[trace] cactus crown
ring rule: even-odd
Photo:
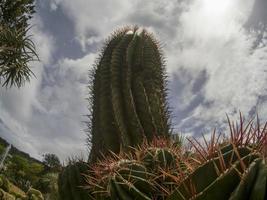
[[[91,83],[90,85],[91,95],[89,99],[91,112],[89,127],[89,141],[92,146],[89,160],[96,160],[100,155],[110,151],[117,153],[122,149],[136,146],[142,142],[145,137],[150,142],[154,136],[170,136],[169,113],[166,101],[166,80],[164,60],[158,43],[152,35],[143,29],[141,30],[137,27],[127,27],[114,32],[107,41],[91,74]]]

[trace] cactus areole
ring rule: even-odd
[[[170,133],[169,122],[169,113],[166,101],[166,91],[165,87],[166,83],[166,77],[163,57],[158,43],[152,35],[145,30],[136,27],[132,28],[128,27],[117,31],[109,38],[96,64],[92,74],[91,95],[89,99],[91,104],[91,116],[89,128],[89,141],[91,145],[91,152],[89,157],[89,161],[96,160],[100,155],[110,151],[117,153],[121,150],[139,145],[145,137],[150,142],[154,136],[163,136],[168,137]]]

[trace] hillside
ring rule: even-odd
[[[30,162],[34,162],[39,164],[43,164],[42,162],[30,156],[29,154],[22,151],[18,149],[14,146],[11,144],[12,146],[10,151],[9,154],[13,156],[14,155],[16,155],[24,158]],[[9,144],[6,140],[0,137],[0,152],[1,156],[2,154],[5,149]]]
[[[9,181],[11,186],[15,186],[12,188],[19,188],[22,192],[27,193],[30,188],[34,188],[40,191],[44,195],[45,199],[49,197],[49,199],[54,200],[58,199],[57,194],[57,178],[59,169],[52,166],[46,162],[41,162],[41,161],[31,157],[29,154],[22,151],[13,146],[12,146],[7,157],[4,162],[4,167],[0,170],[1,176],[0,174],[1,180],[5,180],[5,177]],[[9,144],[6,140],[0,137],[0,160]],[[9,190],[4,192],[10,192]],[[4,188],[0,188],[0,190]]]

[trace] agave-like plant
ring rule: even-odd
[[[35,75],[29,67],[29,62],[38,60],[38,56],[36,52],[35,46],[30,37],[32,36],[26,36],[28,30],[22,29],[11,28],[6,26],[0,26],[0,80],[3,79],[2,85],[7,87],[15,85],[20,88],[26,81],[30,81],[30,78]]]
[[[2,82],[2,86],[8,87],[15,86],[20,87],[34,75],[32,71],[29,66],[31,61],[39,60],[39,59],[36,53],[35,46],[31,38],[28,34],[28,30],[30,29],[29,21],[32,17],[35,11],[34,8],[34,0],[1,0],[0,3],[0,81]]]

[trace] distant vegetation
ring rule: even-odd
[[[53,154],[45,154],[43,157],[43,161],[40,161],[34,158],[30,157],[30,155],[20,150],[13,146],[12,145],[8,156],[4,163],[4,167],[1,172],[1,176],[8,180],[12,186],[12,188],[17,188],[16,191],[21,190],[20,193],[23,192],[26,194],[29,190],[29,189],[34,188],[40,191],[44,197],[49,197],[50,200],[54,200],[58,199],[57,194],[57,181],[58,173],[61,169],[61,165],[57,156]],[[8,144],[4,139],[0,138],[0,154],[3,155]],[[0,188],[4,189],[2,185]]]

